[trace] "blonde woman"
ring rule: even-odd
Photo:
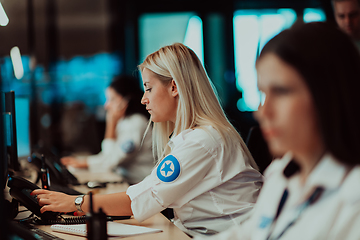
[[[182,44],[177,43],[163,48],[149,55],[139,67],[142,75],[145,91],[142,101],[151,115],[151,119],[154,123],[153,132],[153,151],[158,163],[149,176],[139,183],[130,187],[126,192],[108,195],[94,195],[95,208],[101,208],[109,215],[132,215],[141,222],[168,207],[173,208],[175,215],[174,223],[181,229],[191,235],[208,235],[223,231],[231,226],[241,223],[248,218],[259,193],[262,182],[262,178],[253,159],[240,136],[226,118],[204,69],[194,52]],[[66,212],[79,210],[88,212],[89,204],[89,198],[85,196],[77,208],[74,202],[76,197],[44,190],[36,190],[32,193],[38,195],[39,203],[42,207],[41,211],[53,211]]]

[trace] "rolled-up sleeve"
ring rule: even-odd
[[[142,221],[150,217],[168,207],[178,208],[200,195],[204,192],[209,190],[206,186],[207,173],[209,172],[210,168],[214,167],[214,160],[211,153],[200,144],[195,142],[184,141],[177,145],[168,156],[167,156],[162,160],[166,160],[170,156],[176,159],[180,165],[180,172],[177,178],[168,182],[160,180],[158,174],[158,169],[163,167],[162,162],[154,169],[150,175],[141,182],[128,188],[127,193],[132,201],[131,205],[134,216],[138,221]],[[198,187],[200,183],[205,186],[199,190],[193,191],[194,187]],[[213,186],[213,184],[208,184],[208,186]],[[214,178],[212,176],[211,180],[212,182]]]

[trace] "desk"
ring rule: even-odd
[[[147,227],[159,229],[163,229],[163,232],[157,233],[145,234],[132,237],[120,238],[122,239],[131,240],[167,240],[171,239],[180,240],[187,240],[191,238],[184,233],[171,222],[160,213],[158,213],[152,217],[140,223],[136,219],[123,220],[115,221],[121,223],[134,225]],[[52,231],[49,225],[42,225],[37,227],[52,234],[64,239],[74,240],[79,239],[86,239],[84,237],[73,235],[57,232]],[[112,238],[110,239],[121,239],[119,238]]]
[[[87,171],[83,170],[78,170],[74,171],[73,169],[72,173],[76,176],[80,183],[87,183],[88,181],[111,182],[106,185],[106,188],[99,188],[91,189],[89,188],[85,185],[73,186],[74,189],[80,192],[87,193],[91,191],[95,194],[106,194],[115,193],[119,192],[126,191],[129,186],[127,183],[122,183],[122,178],[118,175],[112,172],[100,173],[91,173]],[[111,183],[114,182],[116,183]]]
[[[116,221],[121,223],[154,228],[163,230],[163,232],[140,235],[132,237],[128,237],[124,239],[131,240],[165,240],[174,239],[179,240],[192,239],[184,233],[171,222],[160,213],[158,213],[152,217],[140,223],[133,218],[126,220],[122,220]],[[114,181],[121,181],[121,178],[117,175],[113,173],[90,173],[86,171],[74,171],[73,173],[78,179],[82,183],[86,182],[90,180],[107,181],[111,182]],[[125,183],[113,183],[109,184],[108,183],[106,188],[94,189],[90,189],[85,186],[76,186],[75,189],[82,192],[89,192],[90,190],[97,194],[97,193],[102,194],[118,192],[122,191],[126,191],[128,185]],[[48,225],[42,225],[37,227],[61,238],[70,240],[75,239],[84,239],[84,237],[61,233],[57,232],[53,232]],[[116,239],[121,239],[119,238],[113,238]]]

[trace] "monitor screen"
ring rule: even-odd
[[[30,117],[29,115],[29,111],[30,107],[29,98],[25,97],[17,97],[16,95],[15,100],[16,124],[17,146],[18,157],[20,158],[23,157],[27,157],[31,155],[30,145],[29,122]]]

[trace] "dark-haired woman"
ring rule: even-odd
[[[360,57],[356,48],[348,37],[339,30],[324,23],[312,23],[300,25],[284,31],[269,41],[263,49],[257,62],[258,86],[264,97],[263,102],[255,116],[259,122],[263,133],[273,154],[283,155],[283,159],[275,160],[265,172],[265,182],[250,219],[240,226],[215,236],[214,239],[290,239],[323,240],[336,239],[360,239],[360,124],[359,106],[360,72]]]
[[[143,93],[140,88],[139,82],[135,78],[127,76],[123,76],[115,78],[106,91],[106,102],[104,106],[106,110],[106,127],[104,140],[102,141],[101,152],[96,155],[89,156],[85,158],[65,157],[61,159],[62,163],[67,166],[71,166],[77,168],[87,168],[92,172],[101,172],[114,170],[122,175],[129,184],[134,184],[140,181],[151,172],[154,165],[151,146],[151,133],[147,134],[142,145],[141,144],[147,126],[149,115],[140,102]]]

